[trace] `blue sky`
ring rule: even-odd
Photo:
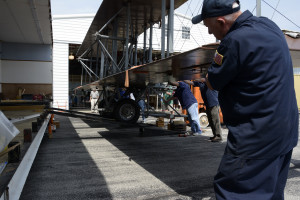
[[[300,16],[299,12],[300,0],[262,0],[261,4],[262,6],[262,15],[271,19],[282,29],[285,29],[300,32]],[[53,15],[74,14],[89,14],[96,13],[101,4],[102,0],[51,0],[51,9]],[[178,9],[176,11],[189,16],[197,15],[200,11],[202,0],[189,0]],[[251,11],[256,16],[256,10],[255,8],[256,4],[256,0],[240,0],[241,4],[241,11],[247,10]],[[277,12],[274,13],[274,9],[272,8],[276,8],[281,14]]]

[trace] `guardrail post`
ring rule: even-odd
[[[53,122],[54,114],[51,114],[51,115],[48,125],[48,137],[51,138],[53,137],[52,130]]]

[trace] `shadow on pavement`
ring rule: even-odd
[[[213,178],[216,173],[220,161],[223,154],[226,143],[212,143],[208,141],[208,137],[204,136],[197,136],[179,137],[177,132],[165,130],[154,126],[148,126],[144,127],[144,135],[140,136],[139,126],[130,124],[126,125],[119,125],[117,122],[113,123],[97,123],[89,121],[85,121],[91,128],[102,127],[106,128],[110,131],[99,132],[100,135],[121,151],[128,156],[130,161],[132,160],[161,181],[173,190],[178,194],[190,197],[192,199],[214,199],[213,182]]]
[[[23,200],[40,200],[45,199],[50,200],[65,199],[112,199],[111,193],[106,185],[106,181],[99,169],[87,150],[82,141],[91,138],[80,138],[76,132],[73,126],[70,122],[69,118],[57,116],[57,118],[60,122],[60,128],[53,134],[53,139],[44,138],[34,162],[23,190],[20,199]]]

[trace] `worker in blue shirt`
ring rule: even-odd
[[[205,78],[203,78],[193,81],[185,80],[184,82],[195,87],[199,87],[200,89],[201,95],[203,100],[206,107],[206,111],[209,123],[212,130],[213,136],[214,137],[210,137],[211,142],[221,142],[222,140],[222,133],[220,121],[219,112],[219,108],[218,93],[216,90],[212,90],[208,88],[205,82]]]
[[[186,132],[186,135],[194,135],[194,136],[202,134],[202,132],[200,126],[198,107],[198,103],[191,90],[189,85],[183,82],[175,82],[171,81],[173,82],[169,82],[170,85],[177,86],[172,98],[169,98],[168,101],[165,101],[167,105],[167,103],[177,97],[182,107],[182,109],[186,109],[188,114],[188,119],[190,123],[192,133]]]
[[[239,0],[204,0],[201,14],[193,18],[192,22],[196,24],[203,20],[204,25],[208,27],[208,32],[216,37],[221,42],[216,52],[211,65],[206,76],[207,87],[219,91],[219,100],[225,123],[229,129],[227,145],[217,173],[214,179],[214,187],[217,200],[224,199],[230,199],[251,200],[255,199],[266,200],[283,200],[285,187],[293,148],[298,144],[298,127],[299,119],[294,87],[293,70],[291,58],[285,37],[276,24],[267,18],[253,16],[248,10],[242,13],[240,9]]]

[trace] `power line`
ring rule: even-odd
[[[275,9],[272,15],[271,19],[273,19],[275,13]],[[280,0],[278,0],[276,7],[276,10],[279,4]]]
[[[275,8],[273,7],[268,3],[264,0],[262,1],[265,3],[273,9],[282,16],[293,24],[300,29],[300,26],[299,26],[296,24],[291,20],[284,15]]]
[[[198,3],[196,7],[195,7],[193,12],[191,8],[191,6],[190,8],[191,2],[193,0],[190,0],[189,4],[188,5],[188,9],[186,10],[190,10],[190,11],[192,15],[193,16],[194,16],[194,12],[195,14],[197,8],[199,5],[200,1],[198,1]],[[185,40],[182,45],[180,49],[180,51],[181,51],[186,41],[187,40]],[[191,34],[192,37],[199,46],[200,46],[193,36]],[[190,30],[192,29],[193,25],[192,23],[192,27],[191,25]],[[187,25],[186,23],[186,25],[182,23],[182,25],[188,26]],[[203,38],[201,31],[200,32],[200,33]],[[200,7],[201,9],[201,4]],[[198,11],[199,13],[199,10]],[[186,12],[187,14],[187,11]]]
[[[187,16],[188,9],[191,3],[192,0],[189,0],[188,8],[187,7],[186,11],[184,15]],[[178,31],[175,38],[177,38],[179,33]],[[180,24],[185,25],[183,23]],[[175,46],[176,46],[176,45],[175,44]]]

